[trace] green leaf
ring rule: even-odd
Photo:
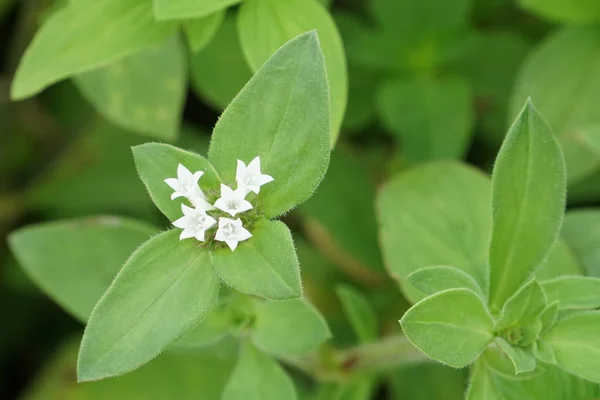
[[[142,139],[110,124],[101,118],[82,129],[79,135],[60,155],[54,163],[44,168],[43,173],[27,193],[26,203],[29,208],[40,210],[53,216],[68,217],[111,212],[123,212],[140,217],[147,217],[155,215],[155,208],[148,196],[132,162],[130,147],[142,143]]]
[[[377,227],[374,207],[375,185],[365,168],[361,157],[350,152],[343,147],[338,147],[332,154],[327,174],[319,188],[299,209],[304,217],[304,225],[308,235],[323,252],[342,266],[345,272],[359,280],[366,281],[364,275],[373,275],[381,281],[383,262],[377,239]],[[333,208],[337,212],[330,212]]]
[[[151,235],[156,233],[156,228],[138,221],[116,217],[105,216],[84,218],[58,222],[53,222],[25,227],[11,233],[8,240],[11,250],[30,278],[46,293],[70,313],[81,321],[86,322],[94,306],[106,290],[121,267],[133,251]]]
[[[411,365],[391,370],[390,393],[394,395],[389,399],[402,400],[464,400],[465,386],[468,371],[464,370],[457,370],[438,363],[419,363],[421,364]]]
[[[126,129],[164,140],[175,140],[179,131],[185,97],[186,81],[185,57],[183,47],[179,41],[173,38],[158,46],[135,53],[105,67],[76,76],[75,81],[78,87],[99,112],[116,124]]]
[[[570,246],[563,240],[559,238],[551,249],[547,257],[538,268],[535,273],[535,277],[540,281],[548,280],[567,275],[582,275],[583,271],[578,259],[577,259]]]
[[[532,350],[532,354],[540,361],[544,363],[551,364],[557,364],[556,357],[554,351],[550,345],[545,341],[540,339],[536,341],[533,345]]]
[[[598,245],[600,241],[600,210],[596,209],[588,209],[586,210],[578,210],[570,212],[566,214],[561,235],[573,250],[577,258],[584,268],[587,274],[600,279],[600,249]]]
[[[468,289],[478,294],[481,298],[486,298],[476,281],[469,275],[458,268],[446,266],[441,266],[437,267],[429,267],[420,269],[412,273],[405,278],[426,297],[448,289]]]
[[[286,301],[264,301],[257,304],[256,309],[255,323],[252,334],[255,344],[260,348],[270,353],[279,355],[290,356],[300,355],[315,349],[331,336],[327,323],[318,311],[304,299],[295,299]]]
[[[489,257],[490,267],[490,305],[493,310],[500,310],[505,301],[515,293],[531,276],[544,260],[555,242],[561,226],[565,207],[566,187],[566,173],[562,152],[549,127],[529,101],[509,131],[495,162],[492,183],[492,202],[494,219]]]
[[[473,362],[484,349],[493,339],[493,321],[481,299],[476,293],[465,289],[451,289],[426,298],[413,306],[403,317],[400,322],[407,337],[415,346],[431,358],[455,368],[462,368]]]
[[[502,313],[500,318],[496,324],[496,330],[501,330],[513,327],[524,327],[535,322],[547,306],[546,296],[543,289],[537,280],[532,280],[517,291],[512,297],[507,300],[502,309]]]
[[[226,337],[232,328],[233,323],[231,314],[227,308],[222,305],[218,305],[193,329],[175,344],[177,348],[196,349],[213,345]]]
[[[209,159],[225,183],[234,183],[237,159],[247,163],[259,155],[261,160],[261,170],[276,179],[261,190],[258,206],[268,218],[280,215],[308,198],[324,176],[329,159],[328,89],[323,57],[315,31],[297,37],[279,49],[255,75],[222,114],[214,130],[209,155]]]
[[[382,86],[377,99],[378,111],[385,125],[400,141],[402,148],[402,153],[411,164],[434,159],[460,158],[464,156],[469,145],[472,132],[473,111],[471,91],[466,81],[459,77],[451,77],[436,80],[415,78],[389,81]]]
[[[600,90],[600,75],[598,67],[600,58],[600,31],[597,26],[581,27],[574,26],[559,29],[542,42],[531,54],[522,66],[514,89],[511,104],[511,117],[516,116],[527,98],[531,97],[535,105],[545,117],[560,143],[563,150],[567,166],[568,180],[570,185],[580,181],[600,169],[600,153],[585,139],[586,131],[600,124],[600,116],[593,105],[598,102]]]
[[[348,285],[339,285],[334,289],[341,303],[345,313],[354,331],[360,342],[365,343],[373,341],[378,338],[378,326],[377,317],[367,298],[354,288]]]
[[[217,192],[220,182],[218,176],[208,161],[200,155],[180,149],[170,145],[155,143],[149,143],[133,147],[133,153],[137,170],[153,201],[160,210],[170,221],[174,221],[181,216],[181,204],[185,201],[181,198],[171,200],[172,189],[163,181],[168,178],[177,177],[177,168],[180,163],[192,172],[204,170],[205,174],[200,179],[199,184],[208,196]]]
[[[247,342],[242,344],[238,361],[236,366],[222,395],[222,400],[295,400],[297,396],[294,387],[292,380],[288,377],[282,368],[272,358],[256,349],[252,344]]]
[[[184,19],[197,18],[204,17],[219,11],[223,11],[230,6],[241,2],[243,0],[153,0],[154,14],[157,20]]]
[[[243,293],[250,294],[270,299],[289,299],[301,297],[302,293],[299,265],[293,243],[291,233],[285,224],[279,221],[268,221],[263,219],[258,221],[250,230],[254,236],[248,240],[240,243],[234,252],[225,247],[211,251],[211,258],[220,277],[226,284]]]
[[[540,315],[539,319],[542,325],[542,329],[539,335],[543,336],[546,333],[553,327],[556,322],[558,318],[559,310],[559,306],[558,302],[554,302],[549,304]]]
[[[189,47],[193,53],[198,52],[206,47],[215,36],[221,26],[225,17],[225,10],[215,12],[204,17],[192,19],[183,24],[184,31],[186,35]]]
[[[214,304],[219,292],[219,279],[212,266],[207,251],[198,247],[193,240],[179,241],[179,231],[171,230],[154,237],[135,251],[93,310],[84,334],[79,355],[77,373],[79,381],[90,381],[123,374],[132,371],[154,358],[179,337],[197,325]]]
[[[412,168],[393,179],[382,189],[378,196],[376,208],[379,222],[381,243],[386,266],[391,275],[402,283],[405,294],[414,302],[422,298],[422,294],[407,284],[404,278],[411,273],[425,267],[440,265],[451,265],[472,276],[482,288],[487,287],[487,251],[491,226],[490,197],[490,184],[488,178],[477,170],[456,162],[435,162]]]
[[[224,20],[212,41],[209,42],[203,50],[190,55],[190,72],[192,85],[197,94],[215,108],[220,110],[225,108],[251,77],[252,73],[244,58],[240,46],[234,17],[229,14]]]
[[[346,107],[348,91],[348,82],[346,62],[343,45],[335,23],[324,6],[313,0],[245,0],[241,7],[238,19],[239,32],[243,51],[245,56],[253,70],[257,70],[279,47],[296,36],[308,31],[317,30],[326,63],[327,76],[331,93],[331,114],[330,123],[331,145],[334,145],[338,136]]]
[[[600,383],[600,336],[597,329],[600,325],[600,312],[585,312],[572,315],[558,322],[547,334],[544,338],[553,349],[555,353],[558,366],[571,373],[585,379],[598,383]]]
[[[559,0],[519,0],[519,6],[540,16],[554,21],[576,23],[588,23],[600,20],[600,3],[594,0],[571,0],[567,1]]]
[[[169,23],[158,23],[154,21],[150,2],[145,0],[105,0],[101,1],[83,1],[73,2],[51,16],[37,33],[22,58],[11,89],[11,99],[18,100],[36,94],[46,87],[67,77],[107,65],[131,53],[162,42],[175,31],[176,25]]]
[[[237,350],[237,342],[225,341],[213,347],[189,352],[165,352],[150,363],[131,373],[121,377],[82,384],[77,382],[74,376],[79,338],[69,341],[56,352],[43,367],[39,375],[20,398],[22,400],[66,400],[65,395],[70,400],[134,399],[153,400],[178,399],[183,400],[199,398],[204,399],[219,399],[223,390],[227,383],[227,379],[234,367]]]
[[[560,309],[589,309],[600,308],[600,278],[596,278],[579,276],[567,276],[541,282],[549,302],[558,301],[558,305]]]
[[[501,350],[501,351],[505,353],[508,357],[513,365],[516,376],[520,374],[534,371],[536,367],[536,359],[532,353],[525,349],[517,346],[513,346],[502,338],[497,338],[496,342]]]
[[[432,35],[436,32],[446,33],[449,28],[462,25],[466,22],[471,8],[469,0],[460,0],[449,2],[442,0],[427,0],[415,2],[409,1],[400,1],[374,0],[369,3],[371,13],[379,23],[387,28],[397,32],[411,32],[415,35],[420,32]]]

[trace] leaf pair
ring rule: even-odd
[[[208,159],[167,145],[149,144],[134,147],[134,155],[138,171],[156,205],[171,221],[180,216],[181,203],[170,199],[170,189],[163,181],[174,174],[180,162],[195,171],[203,171],[203,189],[209,193],[217,189],[221,183],[234,184],[237,160],[249,161],[260,155],[263,169],[275,178],[275,183],[264,189],[257,201],[252,238],[232,252],[226,249],[200,247],[195,240],[180,241],[176,231],[168,231],[155,236],[134,252],[92,311],[83,339],[78,364],[79,380],[94,380],[126,373],[149,361],[196,326],[212,308],[218,297],[221,280],[241,292],[274,299],[288,299],[300,297],[302,293],[298,263],[289,229],[281,222],[268,220],[284,213],[308,198],[322,179],[328,164],[330,147],[328,89],[323,55],[315,31],[298,37],[277,51],[249,82],[223,114],[214,131]],[[278,341],[258,329],[256,343],[272,351],[300,351],[312,346],[314,341],[287,343]],[[50,290],[80,318],[86,320],[91,304],[73,305],[78,294],[62,294],[59,285],[52,284]],[[82,235],[80,259],[86,257],[87,247],[95,245],[89,237]],[[89,289],[89,302],[95,301],[102,288]],[[321,341],[328,331],[322,327],[314,331]],[[26,251],[20,251],[26,265],[40,260],[28,260]],[[42,281],[51,279],[41,276]]]
[[[499,332],[516,327],[520,329],[535,323],[546,306],[546,297],[542,288],[535,280],[524,286],[545,259],[557,238],[564,214],[566,175],[561,151],[549,128],[528,102],[510,131],[496,161],[492,182],[493,223],[489,257],[489,281],[477,273],[481,264],[470,270],[447,267],[428,268],[414,273],[407,279],[429,297],[418,303],[406,313],[401,322],[407,336],[431,357],[458,368],[463,367],[474,361]],[[512,342],[504,349],[511,352],[518,372],[529,367],[521,368],[519,357],[511,345],[529,345],[537,338],[536,333],[530,343]],[[486,304],[489,295],[490,308],[497,318],[493,318]]]

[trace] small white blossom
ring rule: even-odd
[[[234,220],[223,217],[219,218],[218,229],[215,238],[215,240],[227,242],[226,243],[232,251],[236,248],[239,242],[249,239],[252,235],[249,231],[244,228],[240,219]]]
[[[202,208],[192,208],[182,204],[181,206],[184,216],[173,222],[174,227],[183,229],[180,235],[180,240],[181,240],[193,237],[200,241],[205,241],[205,231],[215,225],[217,221],[206,213]]]
[[[249,210],[253,208],[251,203],[244,199],[246,194],[246,192],[243,188],[239,188],[235,190],[231,189],[227,185],[221,184],[221,197],[215,202],[214,206],[219,209],[233,216],[239,213]]]
[[[186,167],[179,163],[177,170],[177,178],[169,178],[164,180],[175,192],[171,195],[171,199],[175,199],[179,197],[186,197],[196,208],[200,208],[206,211],[215,208],[207,202],[205,194],[200,188],[198,182],[205,172],[199,171],[192,174]]]
[[[258,156],[246,166],[244,162],[240,160],[237,161],[236,180],[239,188],[244,188],[247,192],[251,191],[258,194],[261,186],[274,180],[272,176],[261,173],[260,166],[260,157]]]

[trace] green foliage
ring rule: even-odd
[[[266,171],[275,179],[273,184],[265,187],[261,194],[258,207],[270,218],[280,215],[308,198],[324,176],[329,160],[329,116],[327,80],[323,57],[316,34],[312,32],[297,37],[278,50],[254,76],[224,112],[215,127],[209,151],[209,159],[219,174],[223,182],[227,184],[234,182],[237,159],[248,162],[260,155],[262,169]],[[297,108],[292,105],[303,105]]]
[[[245,0],[241,6],[238,18],[239,31],[242,48],[245,56],[253,70],[258,70],[274,51],[287,41],[302,33],[312,30],[317,30],[322,47],[326,63],[326,68],[330,91],[331,113],[330,123],[331,145],[334,145],[338,136],[347,101],[347,74],[344,50],[339,33],[333,20],[324,7],[315,0]]]
[[[546,334],[545,339],[552,348],[556,356],[557,365],[569,372],[573,374],[596,383],[600,383],[600,335],[598,335],[598,326],[600,326],[600,312],[587,312],[574,314],[561,320]]]
[[[75,82],[84,95],[94,106],[101,113],[114,123],[126,129],[169,141],[175,140],[179,131],[187,81],[184,50],[182,43],[174,38],[161,44],[135,53],[105,67],[75,76]]]
[[[585,23],[600,21],[600,4],[593,0],[572,0],[568,1],[554,0],[519,0],[519,4],[525,9],[540,15],[551,20],[562,22]]]
[[[94,306],[108,287],[120,268],[135,249],[151,235],[156,233],[156,229],[145,223],[123,218],[106,216],[83,218],[59,222],[53,222],[24,228],[12,233],[9,239],[11,250],[32,280],[63,307],[82,322],[86,322]]]
[[[472,94],[468,85],[461,77],[449,77],[442,79],[400,79],[386,82],[381,88],[377,100],[381,118],[390,131],[397,135],[403,147],[403,153],[409,163],[416,163],[428,160],[454,158],[462,158],[467,150],[472,131]]]
[[[220,183],[219,177],[209,162],[202,156],[166,144],[148,143],[133,147],[133,154],[138,172],[147,189],[150,196],[155,204],[169,220],[173,221],[181,217],[181,206],[183,202],[182,198],[171,200],[172,189],[163,181],[176,175],[178,164],[182,164],[193,171],[203,171],[202,183],[205,190],[217,191]]]
[[[466,289],[450,289],[426,298],[413,306],[403,317],[400,322],[404,332],[414,345],[426,354],[436,360],[455,368],[465,367],[475,359],[493,339],[493,321],[483,302],[476,293]],[[448,307],[451,303],[453,307]]]
[[[154,21],[150,2],[143,0],[107,0],[103,1],[74,1],[51,16],[37,33],[21,61],[11,91],[11,98],[22,99],[35,94],[51,84],[71,76],[105,66],[139,50],[162,42],[175,31],[175,25],[170,23],[158,23]],[[133,19],[137,22],[131,25]]]
[[[565,217],[563,228],[561,234],[565,241],[569,244],[588,275],[600,278],[600,250],[597,243],[600,238],[600,231],[598,227],[600,223],[600,212],[596,209],[587,209],[568,212]]]
[[[515,326],[526,326],[535,323],[540,315],[546,307],[546,296],[541,285],[534,279],[525,285],[510,298],[506,302],[503,307],[501,316],[496,325],[496,330],[503,330]]]
[[[360,292],[348,285],[339,285],[335,290],[339,298],[350,323],[356,335],[361,342],[365,343],[376,340],[378,333],[378,327],[377,318],[368,300]]]
[[[560,309],[589,309],[600,308],[600,279],[596,278],[579,276],[565,276],[542,282],[544,290],[548,298],[549,302],[557,301]]]
[[[208,252],[198,249],[193,241],[179,241],[178,231],[168,231],[154,237],[134,252],[93,310],[83,337],[78,362],[77,374],[79,381],[96,380],[129,372],[150,361],[180,336],[194,327],[212,307],[218,295],[220,281],[209,260]]]
[[[383,270],[382,258],[377,239],[377,227],[374,206],[375,186],[371,178],[364,169],[360,156],[343,147],[339,147],[331,154],[331,161],[325,179],[312,197],[299,208],[304,217],[305,229],[315,244],[334,260],[342,265],[349,271],[356,271],[354,275],[369,274],[373,270],[377,272]],[[344,257],[338,257],[340,253],[344,253]]]
[[[600,120],[594,106],[600,92],[600,75],[595,67],[599,56],[600,42],[597,27],[565,27],[554,32],[537,47],[529,56],[519,72],[511,103],[511,117],[517,115],[525,99],[530,97],[536,106],[545,117],[561,145],[567,166],[569,184],[571,185],[589,176],[600,168],[600,160],[596,147],[589,144],[588,135],[596,136],[599,132],[594,128],[600,124]]]
[[[483,288],[487,287],[487,252],[491,227],[490,202],[490,181],[480,172],[458,163],[448,162],[435,162],[412,168],[400,174],[382,189],[377,200],[377,212],[380,228],[381,245],[386,265],[391,275],[402,283],[403,290],[410,300],[417,301],[423,296],[410,287],[403,279],[411,273],[425,267],[440,265],[451,265],[467,273]],[[431,211],[443,207],[443,211],[436,213]]]
[[[269,353],[286,356],[300,355],[315,349],[331,336],[327,323],[315,308],[304,299],[295,299],[286,301],[265,301],[257,304],[253,332],[253,339],[257,346]]]
[[[534,371],[536,367],[536,358],[528,351],[520,347],[512,345],[503,339],[499,337],[496,342],[501,350],[505,353],[514,366],[515,374],[520,374]]]
[[[168,352],[158,357],[150,363],[131,373],[121,377],[95,382],[77,383],[74,373],[76,363],[78,340],[74,339],[69,341],[58,349],[33,383],[20,399],[25,400],[64,400],[66,395],[70,400],[99,400],[109,398],[123,398],[153,400],[163,400],[167,398],[190,399],[198,396],[208,399],[218,399],[227,383],[227,378],[235,366],[236,344],[231,341],[226,341],[212,348],[185,353],[181,352]]]
[[[153,10],[157,20],[184,19],[205,17],[211,14],[225,9],[230,6],[243,1],[241,0],[153,0]]]
[[[302,296],[302,291],[298,261],[296,256],[290,231],[282,222],[276,221],[259,220],[252,229],[253,238],[240,244],[234,253],[225,247],[211,251],[210,257],[215,266],[216,272],[227,285],[243,293],[274,299],[290,299]]]
[[[187,39],[190,50],[194,53],[196,53],[208,46],[211,41],[213,40],[224,20],[225,16],[225,11],[221,10],[200,18],[196,18],[186,21],[183,26]]]
[[[506,139],[498,155],[494,169],[492,187],[492,203],[494,219],[489,257],[490,267],[490,304],[493,310],[499,310],[502,305],[535,271],[545,258],[555,241],[560,230],[565,206],[566,187],[566,173],[562,152],[549,127],[528,101],[523,110],[509,131]],[[539,197],[546,200],[542,203],[538,202]]]
[[[190,55],[190,68],[191,82],[193,87],[200,97],[208,102],[214,107],[220,110],[227,106],[252,75],[249,67],[244,59],[239,42],[235,20],[230,16],[225,16],[222,24],[212,40],[200,51]]]
[[[258,350],[251,343],[242,343],[239,357],[235,368],[224,391],[222,398],[224,400],[276,400],[285,399],[296,400],[296,395],[294,386],[291,380],[280,366],[271,358]]]
[[[483,291],[472,277],[458,268],[445,266],[438,267],[429,267],[420,269],[410,274],[406,278],[412,285],[426,296],[429,296],[442,291],[450,289],[467,289],[474,292],[483,298],[485,297]]]

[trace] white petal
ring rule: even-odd
[[[252,235],[248,230],[242,227],[240,228],[239,228],[237,233],[236,238],[238,241],[243,241],[248,239],[253,236]]]
[[[246,172],[246,166],[243,161],[239,160],[237,160],[236,178],[236,182],[237,182],[239,186],[241,181],[243,183]]]
[[[206,217],[205,224],[205,230],[206,230],[216,225],[217,221],[212,217],[207,215]]]
[[[189,218],[185,216],[184,216],[171,223],[173,225],[178,228],[185,229],[189,226]]]
[[[245,188],[247,191],[248,192],[252,191],[253,192],[256,194],[259,194],[260,190],[260,186],[252,185],[247,185],[249,186],[245,186]]]
[[[246,200],[242,200],[239,204],[239,206],[237,212],[244,212],[249,210],[253,208],[252,204],[248,201]]]
[[[181,164],[178,165],[177,173],[178,179],[183,182],[189,182],[189,180],[193,179],[193,175],[186,167]]]
[[[178,192],[173,192],[171,196],[171,200],[173,200],[179,197],[184,197],[184,195],[183,194]]]
[[[226,239],[222,231],[221,230],[217,230],[215,237],[215,240],[220,241],[225,241]]]
[[[205,230],[200,230],[202,231],[198,231],[194,237],[199,241],[205,241]]]
[[[181,232],[180,236],[180,240],[182,240],[194,237],[195,235],[194,231],[189,229],[185,229]]]
[[[231,188],[224,184],[221,184],[221,197],[227,198],[231,197],[234,192]]]
[[[197,213],[195,209],[188,206],[182,203],[181,205],[181,209],[183,213],[186,217],[194,217],[196,214]]]
[[[224,217],[220,217],[219,220],[219,228],[222,228],[225,224],[229,223],[233,223],[235,227],[236,226],[236,222],[239,221],[241,225],[241,221],[239,219],[237,220],[232,220],[228,218]]]
[[[272,176],[264,174],[262,174],[259,179],[259,182],[261,186],[270,182],[274,181],[274,179]]]
[[[227,240],[226,242],[227,244],[233,252],[235,250],[238,244],[238,241],[236,240]]]
[[[227,202],[224,198],[220,197],[215,203],[214,206],[219,209],[223,211],[228,213],[233,216],[238,212],[235,210],[232,211],[228,206]]]
[[[188,199],[190,200],[190,202],[195,206],[197,210],[205,212],[210,210],[214,210],[215,206],[212,205],[207,201],[203,198],[197,197],[192,197]]]
[[[180,188],[180,183],[178,179],[176,178],[168,178],[164,180],[165,183],[170,186],[173,190],[178,191]]]
[[[260,174],[260,166],[261,168],[260,158],[261,157],[257,156],[249,163],[247,168],[253,173]]]
[[[193,179],[196,184],[204,174],[204,172],[202,171],[196,171],[193,175]]]

